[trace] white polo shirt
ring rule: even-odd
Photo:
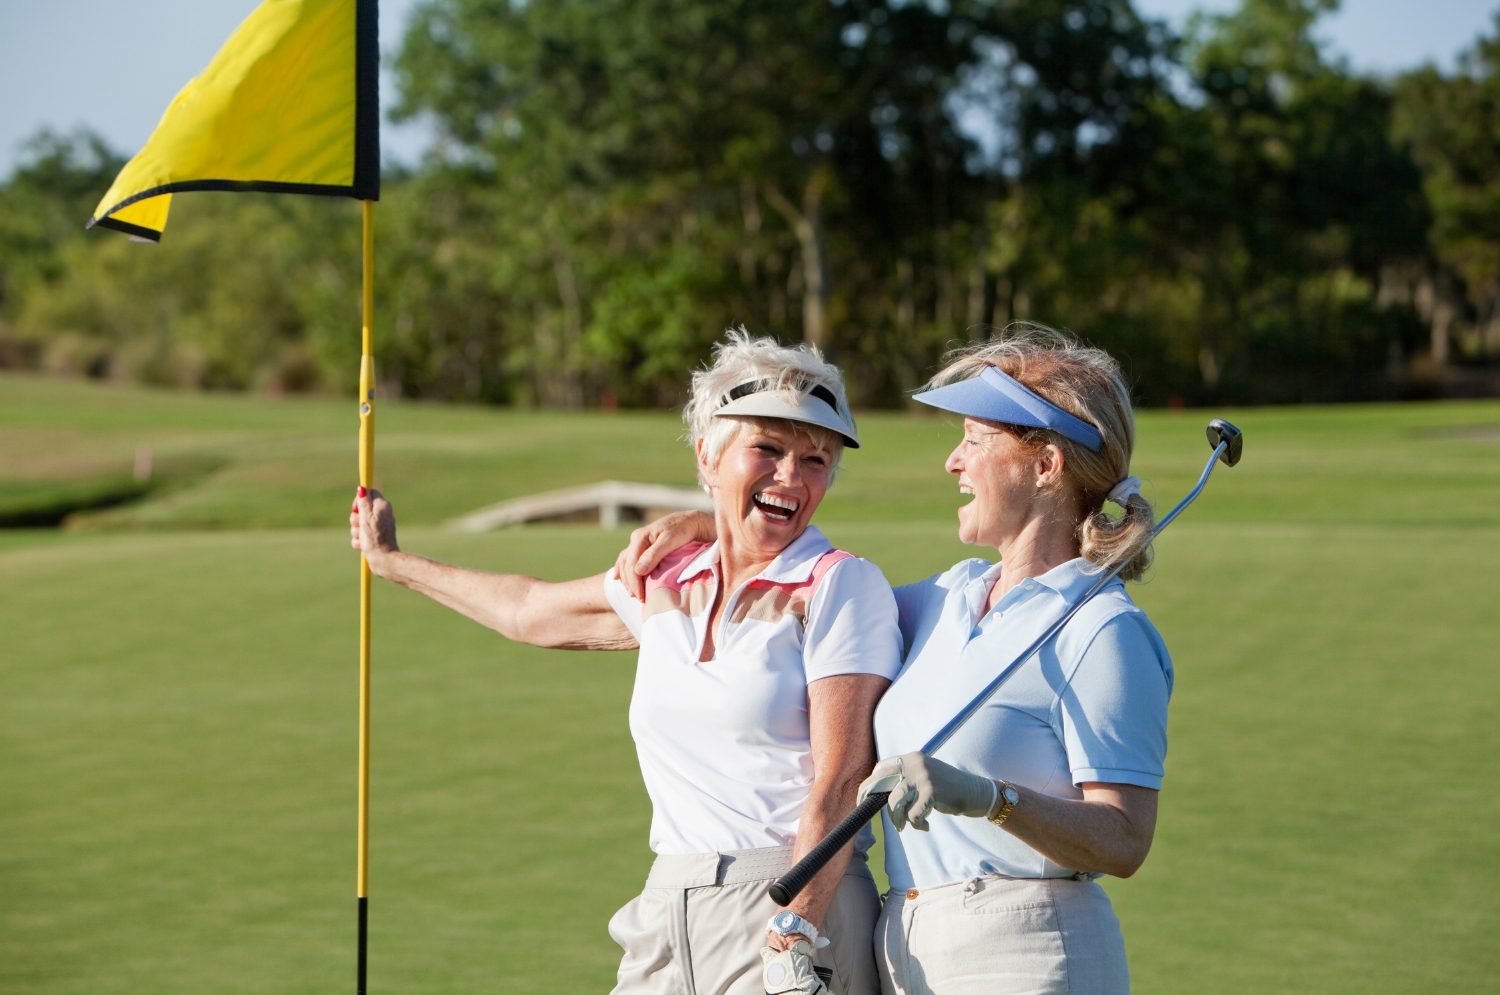
[[[668,557],[647,580],[645,604],[632,598],[613,572],[605,579],[606,597],[641,645],[630,711],[630,726],[653,811],[649,845],[655,853],[677,855],[789,845],[793,842],[814,775],[809,736],[807,686],[818,679],[845,674],[871,674],[893,679],[900,667],[901,640],[894,597],[878,566],[834,549],[818,529],[810,526],[760,574],[727,596],[712,660],[698,661],[720,581],[719,545],[689,544]]]
[[[1083,782],[1106,782],[1160,789],[1164,772],[1168,706],[1174,674],[1167,648],[1150,621],[1116,578],[1078,612],[1060,634],[1023,666],[935,755],[964,770],[1010,781],[1057,797],[1081,799]],[[1080,557],[1015,586],[987,613],[984,607],[1002,566],[978,559],[964,561],[942,574],[895,590],[907,655],[903,669],[876,709],[875,727],[879,756],[888,757],[918,750],[1006,665],[1080,598],[1097,579]],[[1074,874],[985,819],[931,813],[928,831],[895,831],[885,813],[886,869],[893,889],[925,888],[993,873],[1020,878],[1064,877]]]

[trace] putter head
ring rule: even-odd
[[[1242,455],[1243,439],[1241,430],[1226,420],[1216,418],[1209,423],[1206,433],[1209,444],[1216,449],[1222,443],[1227,443],[1226,449],[1219,455],[1220,461],[1231,467],[1238,463]]]

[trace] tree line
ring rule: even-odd
[[[1319,48],[1312,29],[1336,0],[1246,0],[1234,14],[1195,17],[1181,37],[1118,0],[429,0],[416,8],[394,63],[402,98],[393,116],[429,120],[439,139],[419,167],[388,173],[377,218],[377,349],[383,385],[393,395],[571,407],[678,403],[687,374],[727,326],[818,344],[848,372],[857,404],[898,406],[949,348],[1021,319],[1065,327],[1120,356],[1143,403],[1263,403],[1422,396],[1500,353],[1500,30],[1478,38],[1451,74],[1429,66],[1388,79],[1357,74]],[[0,194],[0,365],[221,389],[348,390],[358,372],[358,216],[347,201],[205,193],[179,198],[160,247],[80,228],[123,160],[94,136],[41,134]]]

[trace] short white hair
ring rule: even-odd
[[[814,424],[784,419],[741,417],[714,417],[733,388],[754,381],[769,382],[768,390],[784,393],[792,403],[815,386],[823,386],[835,396],[837,413],[852,427],[855,423],[848,404],[842,374],[836,366],[825,361],[817,348],[811,345],[783,346],[770,337],[754,338],[742,327],[728,330],[724,341],[713,346],[713,364],[693,372],[691,383],[692,395],[683,411],[690,446],[696,450],[699,439],[703,440],[703,462],[712,468],[746,421],[786,427],[812,439],[831,454],[831,470],[836,472],[844,447],[843,435]]]

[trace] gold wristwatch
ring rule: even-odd
[[[999,799],[1002,803],[998,811],[988,817],[988,821],[997,826],[1001,826],[1013,812],[1020,799],[1019,794],[1014,786],[1008,782],[1000,780],[996,780],[999,795]]]

